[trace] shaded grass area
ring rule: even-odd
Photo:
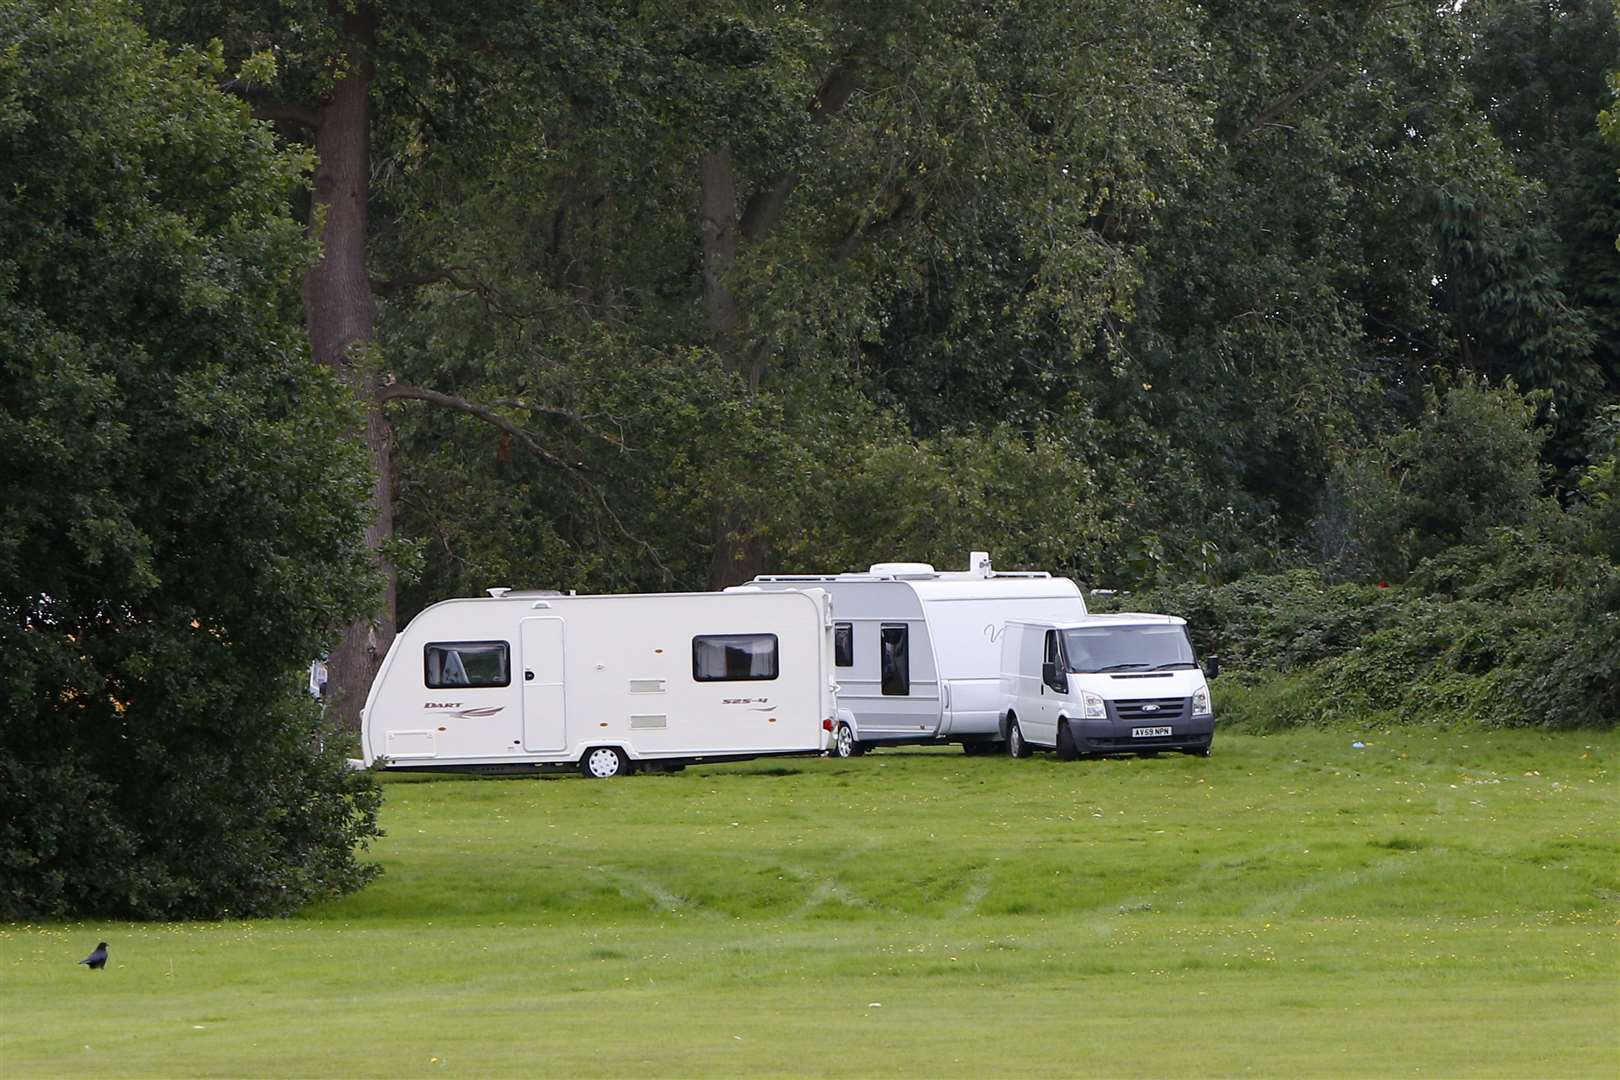
[[[1321,732],[1219,737],[1215,757],[1082,762],[969,758],[952,751],[888,751],[850,762],[792,759],[609,782],[390,778],[379,855],[388,873],[366,892],[289,921],[230,924],[7,927],[0,931],[0,1066],[5,1075],[137,1074],[966,1075],[1613,1075],[1620,1066],[1620,789],[1615,735],[1409,732],[1363,737]],[[99,977],[73,965],[101,936],[113,943],[113,964]]]

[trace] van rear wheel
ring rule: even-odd
[[[1010,718],[1007,736],[1007,748],[1009,756],[1016,758],[1026,758],[1030,756],[1032,750],[1023,738],[1016,718]]]
[[[623,751],[615,747],[597,747],[586,752],[579,763],[584,777],[595,779],[606,779],[629,774],[632,770],[631,763]]]
[[[1066,720],[1060,722],[1057,736],[1056,755],[1059,760],[1068,761],[1075,760],[1078,756],[1078,751],[1073,734]]]

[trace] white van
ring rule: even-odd
[[[1035,747],[1054,749],[1066,761],[1082,754],[1140,753],[1167,750],[1209,756],[1215,724],[1205,672],[1200,669],[1182,618],[1151,614],[1115,614],[1068,621],[1008,621],[1000,639],[1004,715],[1001,729],[1011,756],[1024,758]]]
[[[960,742],[968,754],[998,750],[1006,708],[1002,700],[999,634],[1006,619],[1077,620],[1088,614],[1081,592],[1073,581],[1041,572],[999,572],[992,569],[988,553],[974,551],[967,571],[939,571],[925,563],[879,563],[864,572],[818,575],[765,575],[734,591],[826,590],[833,598],[839,712],[833,749],[844,758],[876,746]]]
[[[370,690],[361,721],[364,764],[384,760],[389,768],[521,773],[555,765],[577,765],[589,777],[605,778],[633,771],[641,763],[668,770],[690,762],[824,752],[830,746],[836,710],[830,601],[826,592],[577,596],[492,589],[488,597],[447,600],[423,610],[394,641]]]

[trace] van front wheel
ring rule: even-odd
[[[1075,760],[1079,753],[1071,730],[1066,720],[1061,720],[1057,734],[1056,755],[1059,760],[1068,761]]]
[[[580,766],[584,777],[595,779],[606,779],[629,774],[632,770],[630,761],[623,752],[615,747],[599,747],[588,751],[581,759]]]
[[[1031,750],[1022,735],[1017,720],[1014,718],[1009,720],[1007,739],[1007,748],[1009,756],[1016,758],[1025,758],[1030,756]]]

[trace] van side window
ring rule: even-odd
[[[882,694],[892,696],[908,696],[910,687],[909,658],[909,626],[884,624],[881,629],[880,650],[880,668]]]
[[[775,680],[778,676],[778,638],[773,634],[697,636],[693,638],[693,677],[697,682]]]
[[[854,665],[853,628],[852,623],[834,623],[835,667],[850,667]]]
[[[425,683],[428,689],[441,689],[467,687],[502,687],[510,685],[509,643],[503,641],[431,642],[424,647]]]
[[[1057,632],[1049,629],[1045,634],[1043,663],[1059,663],[1061,659]]]

